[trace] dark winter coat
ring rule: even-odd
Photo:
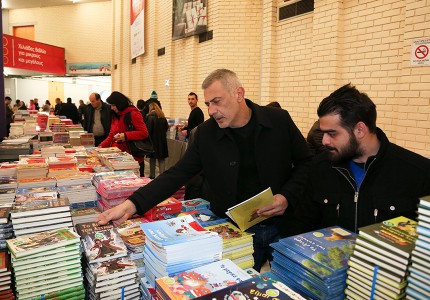
[[[326,158],[324,153],[316,157],[310,172],[309,179],[304,198],[297,212],[297,216],[299,224],[297,231],[303,232],[335,225],[354,231],[363,226],[379,222],[399,216],[415,219],[418,201],[418,197],[430,195],[430,160],[390,142],[382,130],[378,129],[377,134],[381,144],[380,149],[376,156],[369,157],[365,165],[366,173],[359,190],[348,167],[348,163],[344,164],[334,165]]]
[[[167,122],[166,118],[158,118],[156,114],[151,112],[146,117],[146,125],[153,144],[154,149],[155,153],[147,156],[151,158],[162,159],[168,157],[168,153],[167,140],[166,134],[169,128],[168,122]]]
[[[208,189],[207,200],[211,201],[211,210],[219,216],[224,217],[227,209],[235,204],[240,160],[238,148],[229,128],[223,129],[219,127],[215,120],[211,118],[199,126],[183,157],[177,164],[166,171],[146,186],[141,188],[128,198],[136,205],[138,213],[143,213],[170,196],[194,176],[203,171],[205,175],[205,185]],[[259,173],[261,184],[266,188],[270,186],[274,194],[283,194],[287,199],[290,205],[283,216],[272,217],[282,235],[294,208],[300,200],[303,186],[305,182],[311,160],[310,151],[304,138],[292,120],[288,112],[282,109],[276,110],[272,108],[259,106],[247,100],[247,104],[251,109],[257,123],[255,131],[255,159]]]
[[[107,136],[110,130],[111,124],[111,110],[110,105],[104,102],[102,102],[102,106],[100,114],[101,118],[101,122],[105,132],[106,137]],[[84,113],[84,130],[85,130],[89,133],[93,133],[94,118],[94,114],[95,110],[92,105],[88,105],[87,108]]]

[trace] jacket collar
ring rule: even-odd
[[[254,103],[250,100],[249,99],[245,99],[247,105],[252,111],[252,118],[256,118],[255,119],[259,127],[266,127],[270,128],[274,126],[273,125],[268,116],[262,113],[262,111],[261,106]],[[219,140],[220,139],[225,135],[232,137],[228,128],[220,128],[216,122],[213,118],[211,118],[211,122],[215,123],[215,126],[217,126],[216,138]]]

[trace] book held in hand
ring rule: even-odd
[[[260,193],[232,207],[228,209],[226,213],[238,226],[242,231],[244,231],[251,227],[270,217],[265,216],[258,216],[257,211],[261,208],[268,205],[273,204],[274,200],[273,194],[270,187]]]

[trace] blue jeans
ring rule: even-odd
[[[280,236],[279,235],[278,230],[274,224],[257,224],[247,230],[250,233],[254,233],[253,240],[254,254],[253,252],[254,262],[254,269],[260,273],[261,268],[266,262],[267,260],[271,261],[273,258],[272,256],[273,248],[270,247],[270,244],[275,242],[279,240]]]

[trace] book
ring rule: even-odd
[[[12,208],[9,206],[2,206],[4,207],[0,207],[0,224],[7,224],[9,220],[10,212]]]
[[[334,274],[342,272],[346,270],[348,260],[352,253],[357,235],[349,231],[338,226],[333,226],[281,239],[278,242],[303,257],[304,259],[297,262],[300,264],[306,266],[309,261],[314,263],[328,270]]]
[[[244,231],[251,227],[270,217],[265,216],[258,216],[257,211],[261,208],[270,205],[274,202],[274,198],[270,187],[260,193],[232,207],[227,210],[226,215],[230,217],[238,226],[242,231]]]
[[[58,229],[60,230],[55,230],[14,238],[16,239],[7,240],[7,246],[10,252],[17,258],[24,257],[36,253],[38,253],[55,248],[72,244],[80,243],[80,237],[74,232],[69,229]]]
[[[86,269],[90,272],[91,278],[95,280],[96,282],[106,280],[113,279],[118,277],[136,273],[136,266],[134,262],[128,257],[122,257],[99,263],[89,264],[88,269]]]
[[[356,247],[357,249],[357,245],[359,250],[368,254],[372,255],[379,254],[377,255],[382,255],[387,258],[390,258],[395,261],[399,263],[406,264],[408,264],[408,259],[382,247],[377,244],[374,243],[369,240],[367,240],[358,236],[356,240]]]
[[[208,294],[225,287],[234,285],[252,277],[229,260],[221,260],[196,268],[184,271],[175,276],[171,277],[167,276],[156,279],[156,285],[157,295],[160,293],[162,299],[183,300],[190,299]]]
[[[201,198],[198,198],[194,199],[186,200],[182,201],[182,206],[181,210],[184,211],[188,211],[206,209],[210,209],[210,202]]]
[[[296,300],[305,300],[306,298],[283,283],[281,278],[272,272],[266,272],[228,287],[212,292],[212,293],[202,297],[199,299],[217,300],[232,299],[261,299]]]
[[[81,235],[85,253],[87,258],[90,263],[106,261],[115,258],[126,256],[127,252],[126,246],[120,237],[118,231],[110,224],[100,226],[98,223],[90,222],[86,223],[81,223],[76,225],[77,232]]]
[[[16,218],[29,217],[33,217],[36,215],[45,215],[53,213],[65,212],[70,210],[69,202],[67,198],[60,198],[58,199],[52,199],[40,201],[32,202],[27,202],[17,206],[13,206],[13,209],[11,210],[11,214],[12,222]],[[47,216],[41,216],[39,220],[45,220]]]
[[[205,227],[207,230],[218,233],[223,240],[223,248],[224,250],[230,247],[243,244],[248,243],[253,241],[253,234],[243,231],[238,228],[229,222],[225,222],[220,224]]]
[[[398,217],[389,220],[359,228],[359,235],[391,251],[408,258],[414,247],[417,236],[416,230],[417,222],[405,217]]]
[[[178,200],[172,197],[169,197],[151,209],[147,211],[144,215],[144,217],[150,221],[160,220],[165,219],[161,216],[166,213],[168,214],[179,213],[181,210],[182,205],[181,201]]]
[[[184,241],[200,240],[205,238],[209,238],[214,236],[218,236],[218,234],[207,230],[198,224],[190,215],[186,215],[186,216],[146,223],[140,225],[145,234],[147,240],[149,240],[159,246],[166,246],[180,243]]]
[[[9,266],[7,253],[4,251],[0,251],[0,273],[8,271],[8,266]]]

